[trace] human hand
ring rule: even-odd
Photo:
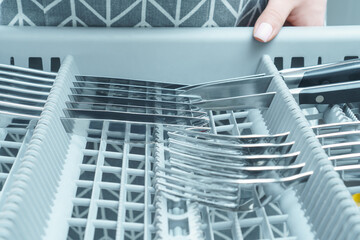
[[[261,42],[267,42],[272,40],[279,32],[284,24],[292,26],[324,26],[327,0],[269,0],[268,5],[258,19],[254,27],[254,32],[253,34],[255,39]]]

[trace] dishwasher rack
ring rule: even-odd
[[[240,213],[221,211],[200,205],[189,201],[167,198],[158,191],[158,187],[153,181],[157,174],[156,169],[164,160],[164,148],[160,140],[164,138],[162,125],[144,125],[126,122],[115,125],[106,121],[100,125],[76,126],[86,129],[87,136],[67,135],[60,120],[75,75],[92,75],[154,80],[186,84],[244,75],[257,72],[276,73],[277,69],[337,61],[359,56],[360,29],[356,27],[319,29],[313,28],[285,29],[274,42],[266,45],[251,41],[251,29],[175,29],[105,30],[101,29],[5,28],[0,27],[0,63],[58,71],[58,75],[39,121],[20,121],[29,125],[25,128],[1,128],[0,170],[0,239],[360,239],[360,212],[350,195],[359,192],[360,184],[348,186],[344,184],[348,179],[357,180],[359,173],[336,173],[327,157],[335,153],[324,151],[311,128],[314,124],[357,120],[350,110],[344,112],[340,106],[335,106],[324,114],[318,106],[301,108],[297,105],[280,77],[275,77],[268,90],[278,93],[267,111],[252,110],[246,111],[209,112],[211,130],[217,134],[260,134],[285,132],[290,131],[289,140],[295,141],[294,150],[302,151],[297,161],[307,163],[303,171],[310,170],[315,172],[306,183],[289,189],[284,189],[276,185],[265,187],[265,191],[273,191],[280,196],[276,201],[254,212]]]

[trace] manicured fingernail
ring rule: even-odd
[[[271,25],[267,23],[261,23],[256,31],[254,35],[254,37],[264,42],[267,42],[269,39],[272,33],[273,29]]]

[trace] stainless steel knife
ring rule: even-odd
[[[360,102],[360,80],[358,81],[346,82],[344,83],[330,84],[312,87],[299,88],[291,89],[290,91],[294,97],[298,104],[336,104],[352,102]],[[241,109],[264,108],[268,108],[277,92],[265,92],[267,93],[254,94],[234,97],[206,100],[198,102],[194,102],[193,105],[208,110],[228,110]]]
[[[289,88],[300,88],[314,86],[352,81],[360,79],[360,62],[359,58],[354,60],[351,60],[334,63],[315,66],[298,69],[289,69],[280,71],[280,74]],[[181,96],[192,95],[199,96],[204,100],[208,100],[248,95],[253,94],[265,93],[267,90],[274,76],[275,75],[260,75],[251,76],[224,80],[221,80],[199,85],[187,87],[184,92],[180,94]]]
[[[100,110],[76,109],[64,108],[65,118],[62,119],[77,119],[98,120],[108,120],[112,121],[133,122],[148,124],[162,124],[169,125],[192,126],[204,126],[208,125],[209,119],[205,116],[201,117],[183,116],[171,115],[163,114],[141,113],[128,112]]]
[[[193,110],[197,111],[193,105],[189,102],[185,102],[161,101],[132,97],[121,97],[109,96],[111,97],[106,96],[92,95],[73,94],[69,95],[69,99],[74,102],[89,102],[105,104],[119,104],[137,106],[152,107],[163,108],[180,109],[189,110]]]

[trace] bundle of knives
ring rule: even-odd
[[[261,108],[268,107],[276,93],[266,91],[274,75],[259,74],[255,75],[209,82],[196,85],[186,86],[176,84],[134,80],[83,76],[77,76],[67,103],[64,120],[69,119],[125,121],[153,124],[206,127],[208,123],[207,110],[219,110]],[[359,102],[357,92],[360,87],[360,82],[356,81],[360,78],[360,60],[352,60],[303,68],[283,70],[280,73],[294,97],[299,104],[331,104],[353,102]],[[12,66],[0,65],[1,99],[1,113],[11,116],[28,119],[37,118],[40,114],[57,74]]]
[[[192,126],[205,126],[208,122],[207,110],[227,110],[257,108],[265,108],[269,106],[276,93],[266,91],[274,76],[260,74],[256,75],[216,81],[196,85],[184,86],[168,83],[161,83],[145,81],[78,76],[70,97],[72,101],[68,102],[67,117],[72,118],[131,121],[145,123],[157,123],[169,125]],[[281,71],[280,73],[296,100],[300,104],[332,104],[358,101],[356,93],[360,86],[356,80],[360,79],[360,60],[351,60],[335,63],[315,66],[298,69],[290,69]]]

